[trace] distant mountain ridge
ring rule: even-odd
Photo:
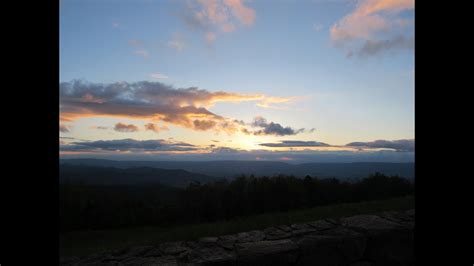
[[[101,166],[78,164],[62,163],[60,166],[60,182],[63,183],[69,182],[74,183],[81,183],[89,185],[162,185],[176,187],[185,187],[191,182],[195,181],[203,183],[216,180],[217,178],[201,174],[193,173],[179,169],[164,169],[149,167],[138,167],[122,168],[106,166]]]
[[[111,167],[123,169],[138,167],[158,168],[162,170],[180,169],[198,175],[203,175],[209,178],[231,178],[240,175],[270,176],[279,174],[292,175],[299,177],[303,177],[307,175],[319,177],[334,177],[344,179],[362,178],[374,173],[379,172],[388,175],[398,175],[402,177],[411,178],[415,178],[415,172],[414,163],[384,163],[380,162],[332,163],[313,163],[291,164],[283,162],[273,161],[119,161],[99,159],[61,159],[61,164],[92,166]]]

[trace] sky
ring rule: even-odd
[[[341,157],[347,160],[402,161],[413,160],[414,142],[414,0],[155,0],[60,0],[60,134],[60,157],[80,157],[170,159],[226,159],[308,161]]]

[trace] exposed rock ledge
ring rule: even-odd
[[[329,219],[306,223],[278,226],[264,229],[217,237],[208,237],[193,241],[170,242],[155,246],[136,247],[79,257],[61,258],[61,265],[296,265],[336,265],[359,266],[386,265],[414,265],[413,243],[414,223],[414,210],[399,212],[387,212],[381,215],[360,215],[339,219]]]

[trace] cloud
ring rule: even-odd
[[[275,104],[286,104],[291,102],[295,100],[300,97],[291,97],[287,98],[281,97],[267,97],[261,101],[256,105],[263,108],[276,109],[281,109],[281,107],[277,107],[273,105]]]
[[[198,149],[193,145],[182,142],[175,142],[164,140],[144,140],[124,139],[119,140],[104,140],[85,142],[74,142],[70,145],[64,145],[60,147],[60,151],[76,151],[87,152],[110,151],[130,151],[135,152],[158,151],[192,151]]]
[[[231,24],[226,24],[222,25],[221,29],[222,31],[227,33],[230,32],[234,31],[236,29],[235,25]]]
[[[159,120],[188,128],[199,130],[211,129],[222,130],[231,135],[247,125],[242,121],[223,117],[208,110],[208,108],[219,102],[234,102],[253,101],[258,103],[267,100],[267,96],[259,94],[240,94],[221,91],[211,92],[195,87],[174,89],[174,87],[158,82],[150,82],[146,81],[130,83],[120,82],[108,84],[92,83],[77,80],[60,84],[60,121],[73,121],[78,118],[85,117],[99,117],[103,116],[114,117]],[[270,123],[269,127],[274,127],[279,124]]]
[[[373,45],[374,42],[384,42],[379,40],[380,36],[384,36],[385,42],[393,43],[399,42],[399,36],[393,37],[393,32],[399,31],[409,25],[413,25],[413,21],[399,17],[401,12],[414,9],[414,0],[361,0],[353,11],[337,22],[330,28],[331,39],[336,47],[342,48],[347,50],[347,54],[351,55],[355,53],[359,50],[365,52],[364,48],[359,49],[355,48],[360,45],[360,41],[365,41],[365,45]],[[400,45],[378,45],[386,49],[393,49],[400,48]],[[378,54],[368,52],[366,55]],[[382,48],[377,51],[382,51]]]
[[[217,123],[215,121],[211,120],[195,120],[193,121],[194,125],[194,128],[197,130],[205,131],[212,128],[216,126]]]
[[[260,146],[273,147],[329,147],[330,145],[325,143],[313,141],[301,141],[289,140],[285,140],[278,143],[265,143],[259,144]]]
[[[208,43],[214,42],[219,32],[224,33],[233,32],[237,27],[237,25],[250,26],[254,24],[256,17],[256,13],[254,9],[245,5],[242,0],[198,0],[195,2],[188,2],[186,7],[181,14],[182,19],[191,29],[200,31],[204,33],[205,38]]]
[[[141,46],[143,43],[143,41],[135,39],[132,39],[128,41],[129,44],[133,46]]]
[[[402,139],[400,140],[392,140],[394,141],[386,140],[378,140],[370,142],[352,142],[345,145],[345,146],[350,147],[360,148],[381,149],[392,149],[396,151],[413,152],[415,143],[414,139]]]
[[[143,49],[139,49],[141,50],[137,50],[133,51],[133,55],[134,54],[138,56],[140,56],[146,59],[150,58],[148,57],[150,56],[148,51]]]
[[[414,38],[407,38],[400,35],[393,39],[385,40],[367,40],[362,47],[358,52],[359,56],[365,57],[375,55],[385,50],[388,50],[396,48],[399,49],[414,49]]]
[[[174,40],[168,42],[168,46],[180,52],[181,51],[185,48],[185,43],[183,42],[178,41]]]
[[[99,126],[92,126],[89,128],[94,129],[103,130],[107,130],[108,128],[109,127]]]
[[[235,154],[243,152],[248,152],[244,150],[227,147],[211,147],[211,153],[216,154]]]
[[[261,116],[257,116],[251,124],[251,127],[258,128],[262,128],[262,129],[254,131],[250,131],[246,129],[241,130],[246,134],[261,135],[273,135],[277,136],[294,135],[305,131],[305,129],[304,128],[300,129],[297,130],[290,127],[285,127],[280,124],[272,122],[267,122],[267,120]]]
[[[207,32],[205,35],[205,39],[209,44],[214,42],[216,38],[216,34],[212,32]]]
[[[60,140],[60,156],[79,155],[83,154],[89,158],[97,156],[132,156],[130,158],[146,158],[141,156],[156,155],[165,157],[155,157],[157,158],[179,160],[254,160],[256,159],[273,161],[290,159],[296,162],[407,162],[413,162],[414,158],[414,151],[413,144],[403,144],[404,141],[413,143],[414,140],[377,141],[369,142],[358,142],[347,145],[355,145],[355,148],[360,148],[359,152],[354,152],[354,147],[347,147],[347,149],[337,150],[312,150],[308,149],[300,150],[289,150],[273,151],[261,149],[259,150],[247,150],[229,147],[212,145],[204,146],[197,146],[184,142],[172,140],[173,138],[153,140],[137,140],[131,139],[107,140],[89,141],[72,138],[62,137]],[[286,143],[289,145],[313,145],[312,141],[299,141],[289,140],[274,144]],[[381,146],[386,147],[391,146],[385,150],[378,150]],[[72,140],[67,142],[64,140]],[[391,144],[383,143],[390,142]]]
[[[63,133],[69,133],[70,131],[69,127],[65,125],[61,124],[60,123],[59,131]]]
[[[127,133],[140,131],[139,130],[138,127],[132,124],[129,124],[117,123],[114,128],[115,131]]]
[[[224,4],[228,6],[231,10],[234,16],[244,25],[248,26],[253,25],[256,17],[256,13],[255,10],[244,5],[242,0],[224,0]]]
[[[151,73],[148,75],[152,78],[157,79],[166,79],[169,77],[165,75],[157,72],[153,73]]]
[[[324,27],[322,24],[318,23],[314,23],[313,26],[314,31],[318,32],[322,30]]]
[[[180,33],[174,33],[171,40],[167,43],[167,46],[179,52],[180,52],[185,49],[186,45],[186,43],[183,37]]]
[[[414,152],[398,152],[386,150],[382,151],[369,151],[355,152],[350,150],[342,151],[322,151],[318,150],[290,151],[275,151],[261,150],[251,151],[235,149],[227,147],[206,147],[206,150],[192,150],[197,147],[181,147],[176,150],[168,146],[166,148],[172,151],[148,150],[136,149],[129,152],[124,147],[122,151],[117,152],[109,145],[110,150],[103,150],[96,148],[91,148],[84,146],[78,146],[65,145],[61,147],[61,158],[95,158],[110,159],[133,160],[144,160],[202,161],[233,160],[253,161],[257,160],[266,161],[274,161],[285,160],[284,157],[291,158],[294,163],[336,162],[343,163],[366,162],[414,162]],[[187,148],[191,150],[187,151],[180,151]]]
[[[169,130],[169,128],[165,126],[159,127],[159,126],[152,123],[148,123],[144,125],[145,129],[145,130],[149,131],[153,131],[157,133],[164,130]]]

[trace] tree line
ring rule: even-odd
[[[366,178],[352,182],[331,178],[321,179],[308,176],[301,178],[283,175],[268,177],[241,176],[231,180],[221,180],[202,184],[198,182],[193,182],[183,189],[168,187],[160,185],[147,186],[143,185],[129,186],[96,186],[76,184],[60,184],[60,232],[80,230],[115,228],[148,225],[157,225],[186,224],[227,220],[233,219],[237,217],[273,212],[277,212],[333,204],[392,198],[414,193],[414,184],[407,179],[396,176],[388,176],[376,173]]]

